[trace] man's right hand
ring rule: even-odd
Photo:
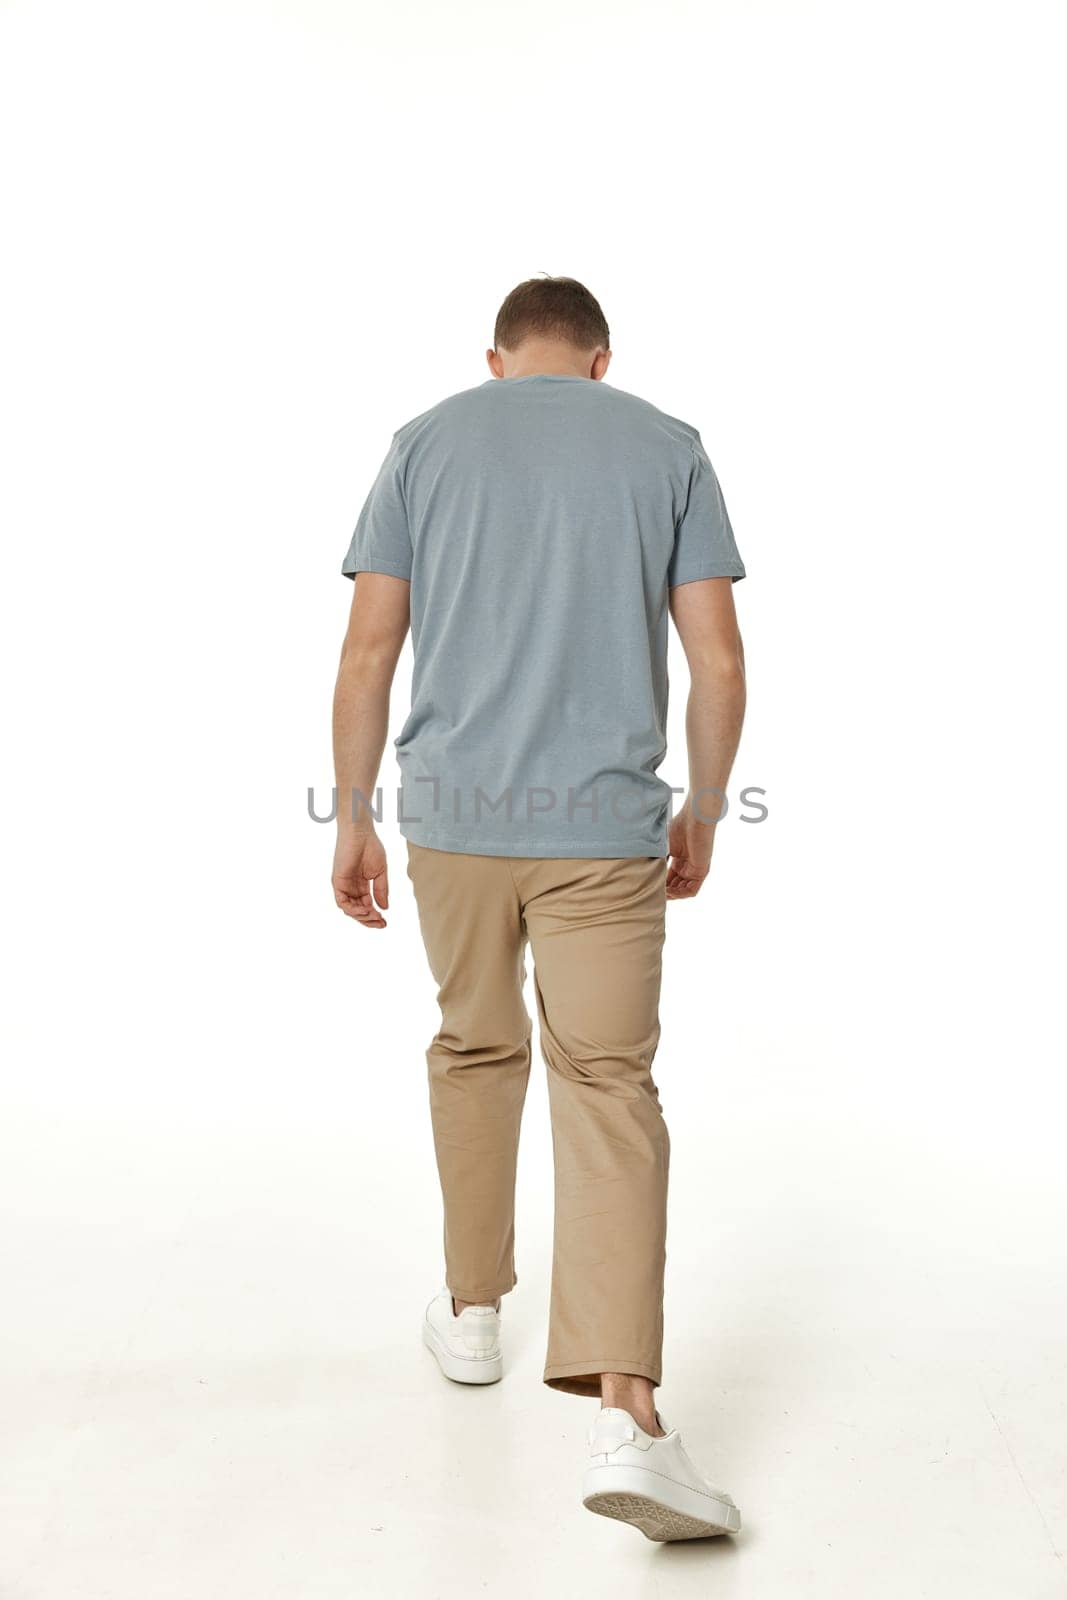
[[[348,916],[367,928],[385,928],[386,922],[381,911],[388,909],[388,876],[385,850],[376,833],[341,830],[338,835],[333,867],[332,882],[336,904]]]

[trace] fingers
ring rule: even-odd
[[[388,909],[389,904],[388,885],[388,874],[387,867],[383,866],[382,870],[373,878],[373,892],[376,903],[383,910]]]
[[[372,899],[370,881],[364,877],[334,882],[335,902],[344,913],[363,926],[370,928],[384,928],[387,924]]]
[[[683,857],[669,860],[666,882],[666,896],[668,900],[692,898],[698,893],[707,875],[707,869],[701,869]]]

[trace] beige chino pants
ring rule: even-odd
[[[443,1198],[446,1283],[456,1299],[489,1302],[515,1286],[514,1195],[520,1124],[530,1068],[531,1022],[523,1001],[525,943],[532,948],[542,1051],[548,1071],[555,1172],[554,1251],[545,1382],[558,1390],[598,1396],[600,1372],[634,1373],[660,1384],[669,1140],[651,1070],[659,1035],[658,1007],[665,922],[665,859],[655,858],[579,859],[492,857],[434,850],[408,843],[409,866],[428,960],[439,989],[442,1024],[428,1051],[431,1116]]]

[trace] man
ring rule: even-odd
[[[708,1486],[654,1406],[660,1379],[669,1141],[651,1071],[656,1046],[665,901],[692,898],[704,882],[745,708],[744,664],[731,587],[744,573],[716,476],[696,429],[603,382],[611,357],[608,326],[594,296],[572,279],[520,283],[500,307],[486,382],[447,399],[399,429],[360,516],[342,571],[357,578],[334,702],[339,831],[332,879],[337,905],[366,928],[383,929],[389,903],[386,858],[370,808],[386,737],[390,683],[410,623],[415,651],[411,711],[399,736],[401,823],[428,961],[438,985],[442,1025],[428,1052],[431,1115],[443,1198],[446,1286],[428,1307],[422,1334],[447,1378],[474,1384],[501,1377],[500,1300],[515,1284],[513,1213],[517,1144],[530,1064],[530,1023],[522,998],[526,941],[532,949],[542,1052],[547,1063],[555,1165],[555,1230],[546,1384],[601,1400],[583,1485],[584,1505],[662,1540],[735,1532],[741,1517],[729,1496]],[[671,790],[656,774],[665,752],[668,609],[680,636],[692,676],[687,715],[689,793],[671,821]]]

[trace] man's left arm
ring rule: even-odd
[[[343,645],[334,698],[333,735],[337,792],[337,838],[332,877],[335,902],[349,916],[369,929],[386,927],[382,912],[388,908],[388,880],[385,850],[376,832],[370,808],[387,735],[390,693],[396,666],[410,624],[410,583],[400,578],[372,571],[358,572],[348,626]]]

